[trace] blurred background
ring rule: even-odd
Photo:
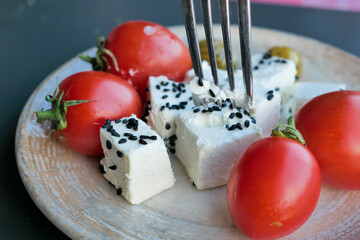
[[[100,35],[106,36],[116,25],[126,21],[138,19],[153,21],[166,26],[183,24],[180,0],[50,0],[0,0],[0,78],[1,82],[0,95],[0,137],[1,164],[0,171],[0,239],[67,239],[40,211],[33,202],[24,187],[17,171],[14,148],[16,124],[22,109],[31,94],[44,78],[59,66],[82,51],[94,46],[96,37]],[[360,0],[252,0],[252,25],[276,29],[294,33],[317,39],[340,48],[360,57],[360,12]],[[236,2],[231,2],[231,9],[232,23],[237,24],[236,11]],[[215,22],[219,22],[219,12],[217,8],[217,1],[213,1],[213,13]],[[202,22],[199,1],[195,0],[198,22]]]

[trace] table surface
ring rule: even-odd
[[[0,79],[2,87],[0,89],[0,108],[1,112],[0,125],[0,148],[3,155],[0,159],[1,163],[0,174],[0,239],[68,239],[65,235],[52,224],[40,211],[32,201],[20,179],[16,165],[14,146],[16,125],[23,106],[34,89],[47,75],[60,65],[80,52],[93,46],[96,37],[100,35],[106,35],[118,24],[125,21],[139,19],[153,21],[167,26],[183,24],[180,1],[158,0],[104,0],[100,1],[90,0],[66,1],[54,0],[50,1],[42,0],[0,0]],[[286,31],[314,38],[341,48],[360,57],[360,13],[354,13],[302,8],[287,7],[258,4],[252,4],[252,17],[253,25]],[[232,22],[237,24],[235,3],[231,3]],[[214,21],[219,23],[219,13],[213,9]],[[199,21],[201,16],[198,11]]]

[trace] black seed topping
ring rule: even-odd
[[[229,129],[229,125],[227,123],[225,126],[226,129]]]
[[[168,131],[171,127],[169,123],[166,123],[165,127]]]
[[[193,182],[192,181],[192,185],[196,187],[195,183]]]
[[[265,62],[262,60],[258,62],[260,63],[258,64],[263,64]]]
[[[177,98],[179,98],[181,95],[181,93],[178,93],[174,96]]]
[[[241,119],[243,116],[240,112],[238,112],[235,114],[237,118]]]
[[[234,107],[233,103],[232,102],[229,106],[230,109],[233,109]]]
[[[218,106],[214,106],[211,108],[215,111],[221,111],[221,110]]]
[[[178,89],[174,88],[171,90],[175,93],[177,90]]]
[[[144,135],[140,135],[140,139],[148,139],[149,137],[150,136]]]
[[[175,154],[175,149],[174,148],[170,148],[169,151],[173,154]]]
[[[149,91],[150,90],[148,86],[146,89],[146,91]]]
[[[269,94],[273,94],[274,91],[272,90],[270,90],[266,93]]]
[[[160,90],[160,85],[156,85],[156,89]]]
[[[201,78],[199,78],[198,81],[198,85],[202,87],[203,86],[203,82]]]
[[[252,123],[256,124],[256,119],[253,117],[250,118]]]
[[[165,106],[161,106],[160,111],[163,111],[165,108]]]
[[[266,59],[272,58],[270,57],[272,56],[268,53],[264,54],[263,58]]]
[[[129,121],[127,119],[123,119],[122,122],[123,123],[125,124]]]
[[[286,62],[287,64],[287,60],[281,60],[281,63],[285,64]]]
[[[209,94],[213,97],[215,97],[215,93],[211,90],[213,89],[209,89]]]
[[[100,163],[99,168],[101,174],[105,174],[106,173],[102,164],[101,165]]]
[[[122,189],[120,188],[118,189],[117,190],[117,195],[121,195],[122,193]]]
[[[164,87],[163,92],[167,92],[171,90],[167,88],[165,88]]]
[[[170,83],[168,82],[167,82],[161,81],[160,85],[165,86],[166,86]]]
[[[109,151],[112,147],[112,145],[110,141],[108,140],[106,140],[106,146],[108,150],[109,148]]]
[[[254,70],[258,70],[259,68],[260,67],[256,66],[255,65]]]
[[[250,121],[248,120],[247,119],[244,123],[245,127],[247,127],[247,129],[250,125]]]
[[[208,108],[208,112],[213,112],[213,109],[212,108]]]
[[[119,119],[115,119],[115,123],[120,123],[122,121]]]
[[[158,139],[157,138],[157,136],[153,135],[154,136],[149,136],[149,139],[154,140]]]
[[[133,135],[134,136],[129,136],[128,139],[133,141],[137,140],[137,137]]]
[[[139,141],[140,144],[144,145],[148,144],[147,143],[145,140],[141,139]]]
[[[117,151],[117,156],[121,158],[122,156],[123,158],[123,153],[121,151]],[[126,139],[125,138],[125,140],[126,140]]]
[[[237,123],[236,125],[236,129],[237,127],[240,131],[241,130],[243,129],[241,123]]]
[[[203,108],[202,113],[207,113],[209,111],[205,109],[204,110]]]
[[[230,131],[234,130],[236,127],[235,123],[234,125],[231,126],[227,129]]]
[[[245,115],[250,116],[250,114],[246,109],[244,112]]]
[[[126,126],[126,128],[131,129],[133,126],[131,122],[128,122]]]
[[[124,136],[131,137],[129,136],[133,136],[133,134],[129,133],[124,133]]]
[[[189,97],[190,102],[193,98],[191,97]]]
[[[221,106],[223,108],[227,106],[227,104],[226,103],[222,103]]]
[[[120,137],[120,136],[119,132],[118,134],[115,130],[111,132],[112,136],[119,137]]]
[[[168,108],[170,108],[170,103],[168,102],[164,105]]]
[[[162,99],[164,99],[168,98],[168,95],[164,95],[163,94]]]
[[[109,167],[109,169],[114,170],[118,169],[117,168],[117,166],[115,165],[113,165]]]
[[[268,102],[269,101],[273,99],[274,95],[273,94],[269,94],[267,97]]]
[[[107,128],[112,125],[106,124],[105,124],[101,127],[103,128]]]
[[[105,124],[111,124],[111,120],[110,119],[106,119]]]
[[[198,108],[196,108],[192,111],[195,113],[199,112],[201,110]]]
[[[230,119],[233,119],[235,117],[235,113],[231,113],[229,116]]]
[[[187,105],[189,103],[186,101],[181,101],[180,104],[183,105]]]
[[[113,128],[112,124],[111,126],[110,124],[107,129],[108,132],[111,132]]]
[[[127,139],[123,138],[121,139],[120,139],[118,143],[121,144],[128,142],[127,141]]]
[[[277,87],[276,86],[275,91],[279,91],[280,89],[281,88]]]

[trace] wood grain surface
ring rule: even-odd
[[[18,123],[16,135],[16,152],[18,168],[22,179],[30,195],[39,208],[56,226],[73,239],[247,239],[233,224],[227,210],[225,191],[225,187],[199,191],[192,186],[183,167],[175,157],[170,158],[177,179],[174,187],[137,206],[129,204],[121,197],[116,195],[116,191],[102,176],[99,171],[99,159],[80,155],[69,150],[53,137],[49,136],[49,124],[37,125],[34,111],[50,107],[43,97],[54,92],[57,82],[74,73],[91,69],[90,66],[78,59],[74,58],[50,74],[37,88],[26,103]],[[354,89],[360,89],[360,60],[354,56],[320,42],[291,34],[260,28],[253,28],[253,51],[262,53],[272,46],[283,45],[292,47],[300,52],[303,59],[303,75],[301,81],[347,82]],[[299,229],[283,239],[360,239],[360,191],[345,191],[323,186],[318,204],[310,219]],[[182,26],[169,28],[186,42],[184,30]],[[232,37],[235,49],[238,44],[238,30],[233,26]],[[215,26],[215,35],[220,37],[220,27]],[[86,52],[93,55],[94,48]],[[203,37],[203,31],[198,33]]]

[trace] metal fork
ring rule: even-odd
[[[253,105],[252,67],[251,52],[251,28],[250,5],[249,0],[237,0],[238,9],[239,27],[240,43],[243,77],[245,88],[245,94],[246,108],[251,109]],[[196,24],[194,6],[193,0],[181,0],[185,27],[195,74],[201,83],[204,78],[201,66],[201,61]],[[231,43],[229,9],[229,0],[219,0],[219,4],[221,16],[221,23],[224,46],[225,56],[230,89],[233,91],[235,87],[233,63],[231,45]],[[211,0],[201,0],[201,4],[204,27],[209,55],[210,64],[215,85],[218,84],[217,68],[214,44],[214,40],[212,23],[211,4]]]

